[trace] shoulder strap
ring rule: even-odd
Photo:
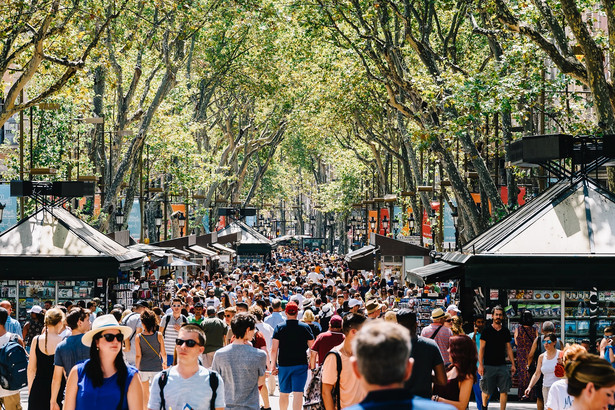
[[[161,326],[163,329],[162,334],[164,339],[166,332],[166,331],[169,321],[169,315],[167,314],[165,314],[162,319],[161,324]],[[164,326],[162,326],[163,322],[164,324]]]
[[[183,323],[188,323],[188,320],[186,316],[182,314],[181,317],[182,315],[182,319]]]
[[[333,393],[336,398],[337,409],[341,409],[340,394],[340,379],[342,368],[342,362],[341,355],[336,350],[330,350],[325,356],[325,361],[327,357],[332,354],[336,356],[336,363],[337,375],[336,382],[333,389]],[[324,365],[324,359],[323,362]]]
[[[170,367],[169,369],[163,370],[161,373],[158,381],[159,389],[161,407],[160,408],[161,410],[165,410],[166,408],[166,403],[164,395],[164,388],[168,381],[169,371],[170,373]]]
[[[217,396],[217,388],[219,384],[218,376],[216,372],[210,370],[210,375],[209,379],[210,385],[212,392],[212,396],[210,404],[210,410],[215,410],[215,403]]]
[[[441,329],[442,329],[443,325],[440,325],[432,334],[429,338],[433,340]]]

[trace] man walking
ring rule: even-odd
[[[229,329],[226,323],[222,320],[216,317],[216,308],[212,307],[207,307],[207,318],[202,321],[201,326],[206,336],[206,342],[203,356],[202,358],[203,366],[210,369],[211,367],[215,352],[225,345],[225,337]]]
[[[414,396],[407,390],[403,388],[404,381],[408,379],[413,369],[413,363],[410,357],[411,344],[408,332],[399,325],[390,322],[380,321],[370,321],[357,334],[353,342],[353,351],[355,355],[352,362],[354,372],[367,392],[367,396],[361,403],[351,406],[346,410],[375,410],[406,409],[423,410],[430,409],[455,410],[453,406],[428,400],[424,398]]]
[[[72,308],[66,318],[67,326],[72,330],[72,334],[57,345],[54,356],[54,370],[51,387],[51,396],[50,405],[52,410],[59,410],[60,408],[57,402],[57,397],[64,394],[60,390],[63,377],[67,378],[73,366],[85,360],[89,359],[89,354],[90,348],[86,346],[82,343],[82,338],[85,333],[90,330],[91,325],[89,319],[89,315],[87,311],[80,307]]]
[[[240,313],[232,319],[231,326],[235,339],[232,343],[216,351],[212,363],[212,369],[220,374],[225,382],[225,399],[227,408],[237,408],[259,410],[259,386],[264,385],[267,362],[267,354],[262,350],[254,348],[250,343],[256,331],[256,319],[252,314]]]
[[[500,409],[505,410],[507,402],[507,394],[512,384],[512,379],[511,375],[515,373],[515,364],[511,344],[511,334],[509,330],[502,325],[504,317],[504,309],[500,306],[496,306],[493,310],[493,322],[490,326],[486,326],[481,336],[479,354],[479,364],[478,371],[482,378],[480,384],[482,393],[483,409],[487,409],[489,397],[494,393],[496,389],[500,391]],[[512,364],[510,372],[508,371],[505,359],[507,355]]]
[[[450,338],[453,334],[451,330],[443,325],[447,317],[446,313],[441,308],[437,308],[431,313],[432,324],[424,328],[421,333],[421,336],[427,338],[434,340],[438,346],[444,362],[445,368],[450,362],[450,358],[448,350]]]
[[[414,361],[412,375],[405,383],[405,388],[407,388],[413,396],[428,398],[432,398],[432,371],[435,377],[433,381],[436,385],[446,386],[447,378],[442,357],[438,346],[434,340],[416,335],[417,325],[417,320],[416,313],[412,312],[408,309],[400,309],[397,314],[397,322],[409,330],[412,346],[412,350],[411,357]]]
[[[199,325],[201,325],[203,320],[204,320],[203,312],[204,306],[202,302],[196,302],[194,305],[194,314],[188,319],[189,323]]]
[[[481,336],[485,326],[485,316],[477,316],[474,321],[474,331],[468,335],[475,343],[477,348],[477,352],[481,351],[480,350],[480,344]],[[482,410],[482,394],[480,386],[481,375],[477,373],[476,381],[473,385],[473,390],[475,397],[477,408],[478,410]],[[477,363],[477,367],[481,363]]]
[[[326,354],[334,347],[339,345],[343,342],[345,337],[342,331],[342,319],[339,315],[335,315],[330,319],[329,326],[330,324],[329,330],[318,335],[310,350],[310,369],[314,369],[317,367],[316,362],[320,367],[323,364]]]
[[[208,410],[213,407],[217,410],[223,410],[225,406],[225,389],[223,379],[216,373],[206,369],[198,364],[198,359],[204,350],[205,336],[201,328],[196,325],[188,324],[179,330],[176,339],[173,343],[177,350],[177,365],[157,374],[152,381],[148,405],[148,410],[176,409]],[[165,377],[166,381],[161,392],[160,377]],[[215,406],[211,406],[212,400]]]
[[[22,408],[20,401],[20,390],[13,391],[4,389],[0,386],[0,404],[4,410],[21,410]],[[20,345],[24,345],[23,341],[20,336],[10,332],[7,332],[5,326],[9,315],[7,310],[0,306],[0,348],[4,347],[10,340],[16,340]]]
[[[272,302],[272,307],[273,311],[271,315],[265,318],[264,322],[269,325],[275,330],[276,326],[285,322],[286,318],[282,315],[281,300],[279,299],[274,299]]]
[[[13,333],[18,335],[22,335],[22,328],[18,320],[11,318],[12,310],[12,306],[10,302],[6,300],[0,301],[0,307],[1,307],[7,310],[9,316],[8,316],[5,328],[7,332]]]
[[[341,355],[341,370],[337,368],[337,360],[334,354],[328,355],[324,361],[322,371],[322,400],[326,410],[336,410],[338,407],[334,400],[332,393],[335,386],[339,383],[339,410],[360,402],[365,397],[366,393],[358,378],[353,372],[351,363],[352,353],[351,344],[356,334],[363,325],[367,318],[364,315],[357,313],[349,313],[343,317],[343,331],[345,338],[343,343],[331,349]]]
[[[289,302],[286,306],[285,310],[287,317],[286,322],[277,326],[274,331],[272,342],[272,349],[270,367],[274,375],[279,373],[279,389],[280,393],[279,404],[281,410],[287,410],[289,402],[289,395],[293,392],[293,410],[301,410],[303,401],[303,393],[307,379],[308,365],[307,361],[306,350],[312,346],[314,338],[309,326],[297,320],[298,306],[295,302]]]
[[[135,304],[133,308],[133,312],[127,315],[122,322],[122,324],[130,327],[133,331],[132,336],[125,342],[129,347],[129,351],[125,352],[125,359],[128,364],[135,365],[136,353],[136,349],[135,345],[136,335],[142,332],[141,314],[149,307],[148,303],[144,300],[140,300]]]
[[[173,360],[175,345],[175,340],[177,339],[179,330],[183,324],[187,323],[187,318],[181,314],[182,302],[180,298],[173,298],[171,306],[172,312],[171,314],[167,314],[161,319],[160,330],[163,335],[165,348],[167,356],[167,363],[169,366],[173,364]]]

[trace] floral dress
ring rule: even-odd
[[[531,347],[537,335],[537,331],[534,327],[524,326],[519,326],[516,333],[515,340],[516,347],[517,377],[519,392],[523,392],[527,387],[532,376],[529,372],[527,367],[528,363],[527,357],[531,349]]]

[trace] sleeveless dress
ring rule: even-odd
[[[76,365],[78,373],[78,389],[76,401],[76,410],[113,410],[117,409],[121,397],[123,397],[123,404],[121,409],[128,410],[127,392],[133,377],[138,372],[135,367],[128,365],[127,368],[128,372],[122,393],[117,383],[117,373],[110,377],[104,379],[102,387],[94,387],[91,381],[86,374],[85,369],[90,360],[86,361]]]
[[[528,362],[527,357],[531,349],[531,347],[537,335],[536,328],[524,326],[519,326],[515,343],[517,347],[516,356],[517,365],[516,363],[517,375],[517,384],[520,392],[523,392],[528,386],[532,375],[527,368]]]
[[[435,385],[433,387],[433,393],[445,399],[455,401],[459,401],[460,390],[459,387],[459,377],[454,377],[456,378],[447,380],[447,384],[443,386]]]
[[[35,352],[37,363],[36,374],[32,384],[28,399],[28,409],[39,409],[48,408],[51,396],[51,385],[54,369],[54,354],[48,355],[43,353],[39,348],[40,340],[38,341]],[[63,395],[58,393],[57,402],[62,409],[62,405]],[[59,391],[64,392],[64,379]]]

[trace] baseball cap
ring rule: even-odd
[[[341,316],[337,315],[332,316],[329,323],[330,327],[341,328],[343,320],[342,320]]]
[[[458,313],[462,313],[461,312],[455,304],[452,304],[447,307],[447,312],[450,311],[454,311]]]
[[[287,314],[294,315],[298,313],[298,306],[294,301],[293,303],[292,301],[288,303],[285,308],[285,311]]]
[[[350,299],[348,303],[349,308],[352,308],[356,306],[361,306],[361,301],[360,301],[356,299]]]
[[[42,312],[43,308],[37,305],[34,305],[31,309],[27,310],[27,313],[31,313],[40,314]]]

